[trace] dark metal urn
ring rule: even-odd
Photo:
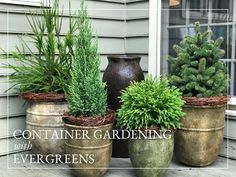
[[[107,86],[108,102],[108,107],[113,110],[115,111],[120,108],[121,105],[118,98],[121,94],[121,90],[125,89],[126,87],[130,85],[131,81],[140,81],[144,79],[144,75],[142,70],[139,64],[141,57],[137,56],[121,55],[111,55],[113,56],[108,56],[108,60],[109,62],[103,76],[103,81],[106,82]],[[115,139],[113,143],[113,151],[112,156],[115,157],[129,157],[128,152],[128,140],[123,140]],[[119,135],[121,133],[121,129],[117,127],[115,128],[119,131]]]

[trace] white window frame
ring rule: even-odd
[[[10,4],[21,5],[30,6],[34,6],[39,7],[44,0],[0,0],[0,5],[1,3],[6,4]]]
[[[149,61],[148,68],[149,74],[153,75],[154,76],[160,76],[161,72],[161,19],[162,1],[160,0],[150,0],[149,3]]]

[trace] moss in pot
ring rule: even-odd
[[[181,98],[181,94],[177,88],[169,86],[167,79],[159,78],[153,78],[150,76],[143,81],[139,82],[134,82],[126,89],[122,91],[121,100],[121,107],[118,111],[118,115],[119,119],[117,119],[118,125],[125,127],[131,131],[140,130],[146,134],[151,134],[151,137],[147,138],[129,139],[128,148],[129,146],[129,152],[132,164],[135,169],[137,176],[142,177],[162,177],[165,173],[169,165],[172,158],[174,145],[174,129],[180,127],[180,121],[184,114],[182,111],[182,107],[184,102]],[[155,137],[152,133],[157,133],[161,135],[161,137]]]

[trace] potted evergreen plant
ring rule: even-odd
[[[122,93],[121,98],[121,107],[118,111],[119,120],[117,118],[118,125],[131,130],[131,132],[135,130],[140,130],[149,136],[138,138],[131,136],[128,143],[129,154],[131,159],[132,164],[135,169],[137,176],[142,177],[160,177],[164,175],[169,165],[172,158],[174,146],[174,129],[180,127],[180,120],[184,114],[182,111],[182,107],[184,102],[181,98],[181,94],[177,88],[169,86],[166,79],[153,78],[149,76],[144,81],[138,82],[134,82],[126,89]],[[154,135],[159,133],[160,137]]]
[[[65,127],[68,132],[75,136],[66,138],[66,153],[76,156],[79,162],[70,163],[69,165],[72,169],[73,174],[80,177],[100,177],[105,173],[110,163],[112,151],[112,138],[100,138],[95,136],[97,131],[101,135],[105,134],[111,136],[112,127],[115,116],[114,111],[107,110],[107,96],[104,83],[100,80],[100,71],[99,67],[100,63],[98,51],[97,41],[92,42],[93,38],[90,20],[88,16],[87,9],[82,0],[81,4],[81,8],[79,12],[79,17],[77,20],[77,26],[80,32],[78,36],[76,36],[75,43],[76,46],[73,58],[71,73],[72,79],[69,88],[69,96],[68,101],[69,109],[69,113],[63,116],[63,120],[65,123]],[[88,135],[79,139],[73,133],[74,131],[81,132],[86,132]]]
[[[176,52],[177,56],[176,58],[170,57],[171,68],[170,83],[180,89],[183,93],[183,98],[185,101],[184,111],[186,115],[182,120],[183,126],[176,131],[175,138],[175,149],[177,158],[179,161],[188,165],[197,166],[204,166],[209,165],[215,161],[218,155],[223,140],[225,116],[225,109],[228,98],[226,94],[227,90],[227,81],[228,83],[225,64],[220,60],[224,55],[225,52],[220,47],[223,41],[222,36],[215,40],[211,40],[212,32],[210,29],[203,33],[201,33],[199,22],[195,22],[195,34],[193,37],[186,35],[179,45],[174,45],[173,47]]]
[[[33,35],[26,35],[20,38],[21,44],[12,55],[14,62],[7,65],[8,68],[14,71],[10,76],[10,81],[13,85],[13,87],[20,96],[30,102],[27,109],[26,124],[27,130],[32,131],[31,135],[36,134],[40,136],[30,136],[29,139],[32,145],[32,151],[37,154],[42,155],[45,157],[50,154],[52,159],[54,154],[64,155],[64,137],[60,137],[57,139],[52,137],[56,132],[59,136],[64,129],[64,126],[62,120],[62,116],[68,109],[65,96],[68,91],[68,85],[71,78],[70,71],[73,53],[73,37],[76,29],[72,19],[70,16],[70,25],[68,33],[62,39],[61,34],[62,18],[60,13],[58,12],[59,6],[58,0],[55,0],[53,6],[50,8],[45,8],[43,3],[39,11],[30,14],[27,18]]]

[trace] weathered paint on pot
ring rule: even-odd
[[[56,134],[61,135],[61,133],[64,129],[64,125],[62,121],[62,117],[64,113],[68,111],[68,107],[66,103],[64,102],[30,102],[26,112],[27,112],[26,121],[26,129],[30,131],[32,133],[29,140],[32,144],[32,149],[33,153],[43,155],[44,157],[50,154],[58,154],[63,156],[65,152],[64,143],[64,139],[60,137],[61,138],[52,138],[56,131]],[[41,136],[40,137],[32,135],[36,133]],[[54,158],[51,155],[50,158]]]
[[[182,120],[182,124],[183,124],[182,128],[178,129],[175,134],[175,153],[178,160],[183,163],[188,165],[195,166],[206,166],[212,164],[216,160],[220,150],[223,140],[224,131],[225,115],[225,111],[226,105],[210,106],[191,106],[187,105],[182,109],[186,114]]]
[[[79,163],[70,163],[68,167],[71,167],[72,172],[75,176],[82,177],[100,177],[104,175],[108,168],[110,163],[112,152],[112,139],[106,138],[99,138],[100,136],[104,137],[104,135],[108,132],[111,138],[112,128],[113,124],[110,124],[98,126],[79,126],[75,125],[65,124],[65,128],[70,134],[74,131],[88,132],[87,133],[86,137],[82,138],[79,140],[74,137],[73,138],[69,137],[67,138],[65,143],[66,147],[66,154],[77,155]],[[85,159],[90,155],[91,159]]]
[[[173,155],[174,145],[174,135],[173,131],[170,139],[152,139],[154,140],[148,139],[130,139],[128,144],[130,157],[131,159],[132,164],[138,177],[163,177],[171,161]]]

